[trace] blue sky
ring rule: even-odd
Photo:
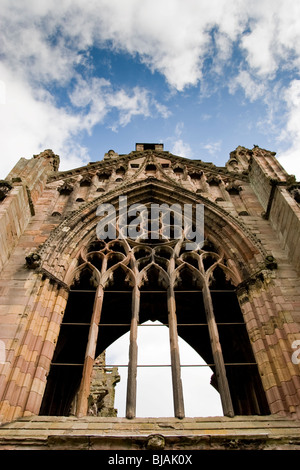
[[[300,77],[300,2],[296,0],[163,0],[91,0],[87,2],[80,0],[1,0],[0,19],[0,138],[1,178],[5,176],[20,157],[28,158],[49,147],[61,157],[61,170],[83,165],[103,158],[105,152],[112,148],[119,153],[127,153],[133,150],[136,142],[163,142],[166,150],[179,155],[211,162],[221,166],[227,161],[230,152],[240,145],[251,148],[254,144],[275,151],[286,170],[300,178]]]

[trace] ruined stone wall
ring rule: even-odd
[[[11,421],[19,417],[38,414],[68,295],[68,277],[77,265],[77,257],[83,243],[94,236],[96,220],[90,214],[107,195],[112,198],[131,190],[138,202],[145,188],[155,184],[159,195],[171,201],[186,197],[206,204],[209,209],[211,233],[230,255],[228,259],[240,272],[239,298],[272,413],[299,419],[300,414],[299,383],[299,365],[291,362],[293,342],[299,338],[300,306],[299,279],[299,219],[299,205],[288,190],[289,180],[272,153],[255,147],[251,152],[242,148],[232,154],[228,165],[222,169],[200,161],[192,161],[174,156],[159,149],[155,151],[138,149],[125,157],[110,150],[102,162],[95,162],[85,167],[64,172],[57,172],[57,157],[49,151],[29,160],[21,159],[8,177],[12,187],[0,204],[1,262],[0,293],[0,339],[5,342],[6,355],[4,364],[0,364],[0,420]]]
[[[270,213],[270,221],[280,240],[283,248],[287,253],[291,263],[295,268],[298,274],[300,273],[300,207],[299,202],[296,201],[287,188],[278,186],[276,189],[272,206]]]
[[[22,185],[17,184],[12,187],[0,204],[0,271],[16,246],[21,235],[28,223],[31,217],[31,214],[28,196],[26,189],[27,188]]]

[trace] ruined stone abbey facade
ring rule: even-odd
[[[255,146],[252,150],[239,146],[232,154],[224,167],[171,154],[160,144],[136,144],[135,150],[125,155],[109,150],[102,160],[68,171],[59,171],[59,157],[49,149],[28,159],[22,157],[0,186],[0,449],[181,449],[273,448],[298,449],[300,444],[300,184],[281,167],[274,153]],[[169,418],[145,418],[136,416],[136,380],[138,372],[138,325],[150,320],[167,325],[169,331],[174,415]],[[186,418],[178,337],[183,338],[204,360],[211,371],[211,384],[220,394],[223,416]],[[129,331],[126,417],[120,419],[114,406],[114,388],[119,380],[118,370],[105,365],[105,349]],[[187,246],[197,231],[196,207],[204,208],[203,243]],[[161,207],[153,226],[143,222],[143,214],[153,205]],[[113,236],[99,236],[99,223],[105,216],[106,226],[111,224]],[[119,201],[126,196],[126,205],[136,212],[121,214]],[[133,221],[139,219],[137,237],[132,236]],[[191,207],[188,217],[183,221],[181,208]],[[109,219],[109,207],[116,209]]]

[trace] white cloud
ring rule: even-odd
[[[253,78],[249,72],[245,70],[241,70],[238,74],[232,81],[229,85],[229,93],[234,94],[239,86],[244,90],[245,96],[250,102],[254,101],[263,96],[266,91],[266,86],[264,83]]]
[[[46,6],[37,7],[39,2],[33,0],[26,2],[26,8],[22,2],[14,2],[14,9],[8,0],[3,0],[1,28],[4,36],[3,45],[8,60],[16,70],[22,65],[27,73],[38,79],[51,80],[65,80],[71,77],[75,67],[83,58],[84,53],[91,45],[102,46],[109,43],[117,50],[122,50],[138,56],[153,69],[164,74],[168,82],[178,90],[182,90],[185,86],[196,85],[203,75],[203,60],[211,53],[214,46],[218,58],[222,61],[230,59],[234,42],[238,41],[245,54],[249,67],[261,75],[272,74],[284,63],[299,66],[300,42],[300,34],[298,20],[300,13],[300,4],[295,0],[263,0],[249,3],[244,0],[213,0],[202,2],[195,0],[184,2],[180,0],[128,0],[124,2],[117,0],[107,0],[93,1],[73,0],[49,1]]]
[[[6,87],[5,82],[1,80],[0,83],[0,105],[4,105],[6,102]]]
[[[81,125],[90,133],[95,125],[104,121],[106,116],[110,111],[115,110],[118,112],[118,120],[112,125],[115,130],[120,126],[123,127],[130,123],[133,117],[139,115],[145,117],[149,117],[155,115],[160,115],[164,118],[168,117],[169,113],[166,107],[158,103],[151,95],[147,89],[135,86],[132,90],[128,91],[124,89],[115,88],[109,81],[102,78],[93,77],[89,82],[79,78],[74,89],[70,94],[70,98],[73,105],[79,108],[85,109],[85,114]]]
[[[285,91],[283,97],[287,105],[287,123],[286,127],[281,134],[279,138],[279,141],[286,150],[281,151],[278,156],[281,163],[283,165],[287,172],[296,176],[299,181],[300,179],[300,129],[299,125],[300,121],[300,80],[295,79]],[[286,147],[288,142],[288,148]]]
[[[0,106],[0,123],[1,133],[4,137],[0,144],[2,158],[1,165],[1,177],[5,178],[13,166],[21,157],[30,158],[46,148],[51,148],[61,156],[60,170],[64,170],[83,165],[89,161],[88,150],[80,144],[80,140],[75,138],[84,131],[91,134],[95,125],[103,122],[110,111],[114,109],[118,112],[118,118],[113,125],[115,131],[119,126],[126,126],[134,116],[148,117],[154,115],[168,116],[168,109],[154,100],[146,89],[136,87],[129,93],[122,89],[114,89],[110,82],[101,78],[94,78],[89,82],[79,79],[70,95],[73,110],[56,106],[54,98],[44,88],[30,85],[27,81],[16,76],[4,66],[0,64],[0,72],[3,94]]]
[[[114,94],[108,97],[108,103],[111,107],[119,110],[120,115],[119,122],[121,126],[125,126],[130,122],[132,117],[138,115],[142,115],[145,117],[149,117],[151,113],[149,106],[150,105],[149,101],[148,92],[144,89],[140,89],[139,87],[135,87],[130,95],[124,90],[119,90]]]
[[[207,121],[211,119],[212,119],[213,116],[211,114],[205,113],[203,114],[202,114],[201,118],[203,121]]]
[[[47,148],[51,148],[57,153],[62,153],[65,157],[63,162],[66,166],[82,164],[86,159],[86,150],[78,144],[72,142],[72,136],[76,135],[81,128],[81,122],[80,115],[69,114],[65,109],[57,108],[51,96],[42,90],[33,90],[25,81],[19,81],[0,65],[0,75],[5,80],[6,96],[5,104],[0,105],[0,123],[1,133],[3,137],[0,145],[1,151],[1,169],[2,177],[6,176],[16,162],[22,157],[29,158]],[[40,100],[37,95],[42,96]]]
[[[176,124],[176,125],[174,133],[174,136],[167,138],[166,140],[170,142],[171,146],[170,152],[174,154],[182,156],[186,158],[192,158],[193,156],[193,152],[189,143],[183,141],[181,137],[184,130],[184,123],[181,121]]]
[[[189,144],[185,142],[181,139],[179,139],[174,142],[172,147],[171,152],[172,153],[176,155],[182,156],[186,158],[192,158],[193,154],[192,150]]]
[[[246,53],[248,65],[262,77],[267,76],[273,77],[275,72],[283,66],[290,67],[294,66],[299,67],[300,44],[299,42],[300,36],[299,26],[300,6],[298,0],[288,0],[284,2],[280,0],[263,0],[261,1],[252,3],[249,7],[250,31],[242,37],[241,44]]]
[[[210,142],[206,144],[202,145],[202,146],[211,156],[215,156],[220,150],[221,146],[221,141],[218,141],[214,142]]]
[[[246,99],[256,100],[274,89],[272,82],[278,73],[287,70],[299,73],[300,63],[300,2],[296,0],[262,0],[258,2],[249,2],[245,0],[190,0],[186,2],[179,0],[91,0],[87,3],[83,0],[50,0],[46,2],[1,0],[0,45],[2,64],[0,80],[19,97],[18,104],[10,98],[6,105],[0,104],[1,121],[6,133],[5,142],[0,144],[1,154],[9,156],[15,160],[21,155],[35,153],[52,143],[56,152],[63,148],[62,155],[68,154],[71,147],[79,161],[86,152],[74,139],[84,130],[91,132],[95,125],[102,122],[112,108],[119,112],[117,121],[107,124],[115,129],[128,124],[134,116],[170,116],[169,110],[141,87],[136,87],[132,90],[110,87],[102,82],[90,80],[83,84],[77,73],[79,63],[93,73],[93,65],[89,63],[89,47],[109,47],[117,51],[124,51],[138,58],[152,70],[162,74],[172,89],[182,91],[191,86],[201,85],[203,91],[212,76],[205,73],[206,59],[211,59],[211,72],[217,74],[220,86],[229,86],[232,93],[239,87],[244,91]],[[51,86],[66,87],[77,82],[77,87],[87,94],[76,97],[76,85],[72,95],[74,103],[81,111],[78,116],[73,110],[60,108],[51,97]],[[240,54],[238,66],[234,66],[230,77],[223,80],[224,67],[229,65],[235,51]],[[173,148],[190,156],[190,147],[178,138]],[[296,152],[299,147],[297,132],[292,131],[291,152]],[[292,116],[298,111],[289,109],[288,130],[292,125]],[[90,98],[89,104],[84,105],[84,99]],[[19,139],[10,139],[13,134],[17,134]],[[90,92],[96,90],[97,100]]]

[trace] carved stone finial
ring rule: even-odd
[[[240,185],[236,182],[232,182],[228,184],[225,189],[227,190],[229,194],[240,194],[238,193],[242,190],[242,186]]]
[[[221,183],[221,179],[217,176],[213,175],[209,175],[207,179],[207,183],[211,185],[217,185],[217,186]]]
[[[62,195],[69,195],[73,190],[72,184],[65,182],[61,186],[57,188],[57,191]]]
[[[104,156],[104,160],[107,160],[117,158],[119,155],[114,150],[110,149]]]
[[[37,155],[33,155],[33,158],[40,158],[51,159],[52,161],[53,171],[57,171],[59,167],[60,159],[58,155],[54,154],[54,153],[51,149],[47,149]]]
[[[294,198],[297,203],[300,203],[300,187],[292,187],[292,189],[290,189],[290,193],[293,198]]]
[[[203,171],[201,171],[197,170],[199,171],[194,171],[190,173],[189,172],[189,176],[193,179],[200,180],[202,175],[203,175]]]
[[[165,445],[165,440],[164,436],[157,434],[153,435],[150,435],[148,438],[147,444],[146,445],[148,450],[160,450],[164,449]]]
[[[267,269],[272,270],[277,269],[277,263],[275,259],[272,255],[268,255],[267,257],[266,255],[265,261]]]
[[[87,175],[85,176],[81,179],[79,184],[80,184],[81,187],[88,186],[90,186],[92,183],[92,179]]]

